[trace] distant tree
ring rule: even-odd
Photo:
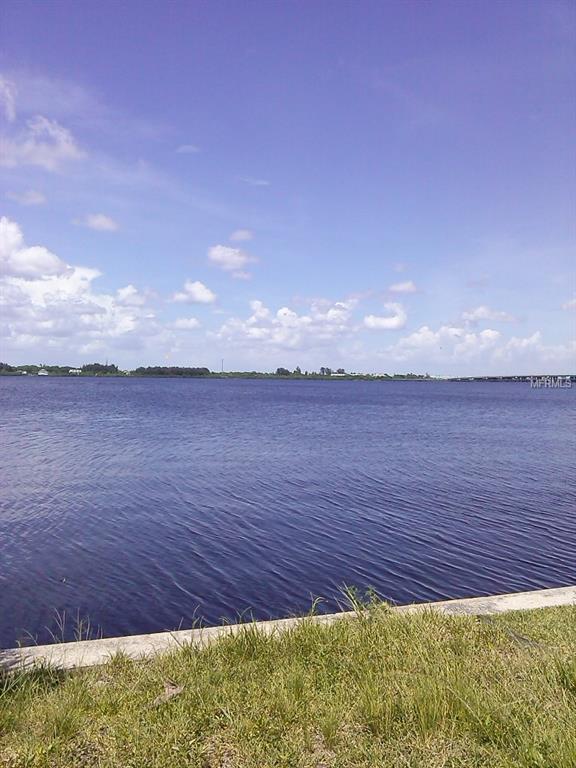
[[[50,374],[55,375],[68,375],[71,366],[60,366],[54,365],[50,366],[46,365],[42,367],[44,367]]]
[[[336,372],[336,373],[341,374],[345,374],[345,369],[341,368],[338,368]]]
[[[170,377],[196,377],[210,375],[210,370],[205,367],[178,367],[174,366],[170,367],[162,366],[150,366],[146,367],[140,367],[131,372],[136,376],[152,376],[159,377],[163,376]]]
[[[88,374],[97,374],[101,375],[106,374],[118,374],[118,369],[117,365],[111,364],[92,363],[82,366],[82,372]]]
[[[332,369],[327,367],[321,367],[320,370],[320,374],[324,376],[331,376],[332,374]]]
[[[281,367],[278,367],[276,371],[276,375],[279,376],[289,376],[291,375],[289,370],[285,368]]]
[[[9,373],[14,372],[18,369],[17,368],[6,363],[0,362],[0,373]]]
[[[294,371],[294,374],[297,375],[302,375],[302,372],[299,366],[297,366]]]

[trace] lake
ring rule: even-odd
[[[42,643],[57,629],[56,612],[68,614],[65,636],[70,639],[74,616],[86,617],[107,636],[188,627],[199,618],[210,624],[244,615],[264,619],[308,611],[314,597],[323,596],[322,612],[338,609],[342,584],[375,588],[382,596],[399,603],[559,586],[576,583],[576,389],[531,389],[527,383],[488,383],[171,379],[45,378],[0,378],[1,475],[0,486],[0,646],[11,646],[29,633]]]

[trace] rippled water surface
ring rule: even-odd
[[[257,619],[305,611],[314,596],[326,596],[325,611],[337,607],[333,599],[342,583],[374,587],[384,596],[400,602],[557,586],[576,582],[576,390],[531,390],[528,384],[242,380],[66,379],[28,377],[0,379],[2,471],[0,486],[0,645],[12,645],[27,630],[45,642],[56,611],[87,616],[109,636],[190,626],[195,616],[214,624],[248,609]]]

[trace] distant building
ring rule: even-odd
[[[43,368],[41,368],[38,372],[37,376],[49,376],[48,371],[47,371]]]
[[[68,374],[71,375],[81,375],[82,371],[83,370],[76,368],[72,368],[74,369],[69,369]]]

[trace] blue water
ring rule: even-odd
[[[307,611],[314,596],[326,597],[322,610],[333,610],[341,584],[371,587],[397,603],[576,584],[576,390],[532,390],[528,384],[170,379],[66,379],[0,378],[1,473],[0,488],[0,645],[11,646],[28,631],[42,643],[55,631],[55,611],[87,617],[107,635],[150,632],[190,625],[196,617],[213,624],[247,611],[259,619]]]

